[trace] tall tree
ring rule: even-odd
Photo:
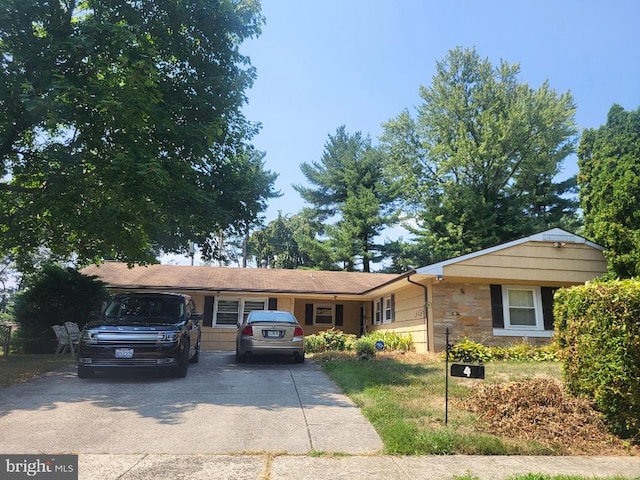
[[[566,195],[575,192],[575,178],[558,184],[554,181],[565,158],[574,151],[576,130],[574,118],[575,106],[570,93],[558,94],[545,82],[536,90],[518,80],[520,67],[503,62],[495,68],[487,59],[481,59],[474,49],[456,48],[437,64],[431,87],[420,87],[421,104],[414,119],[407,110],[385,124],[382,145],[390,159],[387,170],[388,177],[401,184],[406,207],[416,221],[413,230],[426,254],[421,260],[425,262],[437,261],[485,248],[554,226],[573,228],[577,225],[577,200]]]
[[[610,274],[623,279],[640,276],[640,109],[628,112],[615,103],[609,111],[606,124],[597,129],[588,129],[583,132],[578,151],[580,200],[584,218],[585,234],[604,247]]]
[[[346,132],[346,127],[338,127],[335,135],[329,136],[321,161],[301,164],[301,171],[313,187],[294,185],[304,200],[310,204],[318,219],[323,222],[337,216],[338,220],[326,230],[335,260],[343,264],[346,270],[355,270],[357,261],[361,263],[363,271],[370,272],[371,262],[380,258],[384,246],[375,243],[376,238],[386,226],[393,224],[396,218],[393,212],[394,193],[383,177],[383,157],[379,149],[373,146],[369,137],[363,137],[361,133],[350,134]]]
[[[323,225],[313,219],[314,216],[310,209],[304,209],[298,215],[284,216],[279,212],[278,217],[262,229],[255,231],[251,236],[249,242],[249,251],[258,266],[265,266],[271,268],[280,268],[291,269],[304,268],[330,270],[336,270],[328,245],[315,237],[324,231]]]
[[[109,257],[129,262],[154,261],[154,251],[186,252],[190,240],[216,251],[212,233],[255,218],[271,195],[275,175],[263,169],[262,156],[247,143],[257,129],[241,114],[246,89],[250,87],[256,73],[238,47],[245,39],[259,34],[262,20],[257,0],[196,0],[185,2],[166,0],[0,0],[0,165],[3,179],[0,183],[0,251],[17,253],[22,260],[43,247],[55,257],[74,257],[81,263]]]

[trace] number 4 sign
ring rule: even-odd
[[[485,379],[485,370],[483,365],[454,364],[452,364],[450,372],[451,376],[468,378],[481,379]]]

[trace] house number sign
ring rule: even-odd
[[[484,365],[460,364],[452,364],[449,371],[449,357],[452,346],[449,342],[449,328],[447,327],[445,331],[446,352],[445,359],[445,425],[448,425],[448,408],[449,386],[449,376],[478,379],[485,379],[485,369]]]

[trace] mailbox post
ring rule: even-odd
[[[446,347],[445,374],[446,375],[445,382],[445,425],[448,425],[448,395],[449,383],[448,381],[449,375],[456,377],[479,379],[485,379],[485,369],[484,365],[462,364],[452,364],[449,371],[449,356],[452,346],[449,342],[449,328],[447,327],[445,331]]]

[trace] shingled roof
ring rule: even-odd
[[[402,277],[402,275],[391,274],[335,271],[324,271],[244,268],[197,266],[159,265],[137,266],[130,268],[125,263],[107,262],[100,265],[87,266],[82,270],[83,274],[96,276],[113,288],[124,289],[175,289],[195,291],[287,293],[310,294],[361,294]]]

